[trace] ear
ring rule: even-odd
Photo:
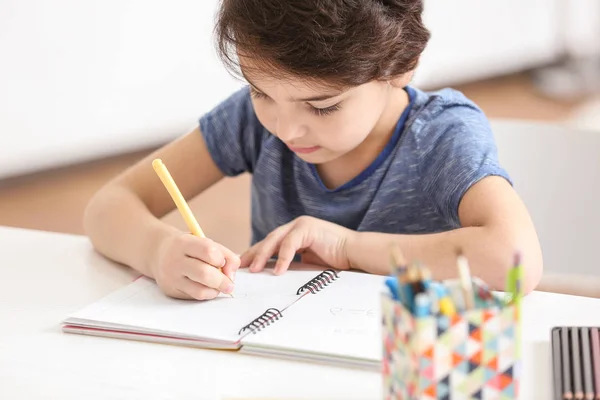
[[[388,81],[392,87],[399,88],[403,88],[405,87],[409,84],[412,79],[414,75],[414,70],[413,70],[399,76],[393,78]]]

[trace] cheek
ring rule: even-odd
[[[276,123],[276,113],[274,107],[268,105],[261,101],[252,101],[253,105],[254,111],[260,123],[271,133],[275,133]]]
[[[332,147],[336,147],[343,149],[356,146],[366,138],[373,129],[379,118],[380,112],[372,108],[358,108],[354,108],[342,109],[335,117],[331,119],[327,131],[329,134],[322,135],[324,141],[330,142]]]

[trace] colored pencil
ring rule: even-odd
[[[406,270],[406,262],[402,252],[398,244],[393,243],[391,247],[391,261],[393,268],[393,273],[399,273],[403,274]]]
[[[457,258],[457,265],[464,299],[465,309],[469,310],[474,308],[473,286],[471,278],[470,270],[467,258],[463,255],[461,250],[459,248]]]
[[[579,331],[577,327],[571,327],[572,354],[573,358],[573,395],[576,400],[583,400],[582,378],[580,348]]]
[[[517,307],[520,307],[523,294],[523,267],[521,261],[521,256],[518,252],[514,257],[514,262],[512,279],[513,281],[512,285],[512,289],[514,292],[513,301]]]
[[[399,294],[398,280],[394,277],[389,277],[385,280],[385,284],[388,288],[391,294],[393,299],[396,301],[400,301]]]
[[[418,263],[412,263],[408,268],[407,272],[407,276],[408,282],[412,287],[414,296],[419,293],[424,292],[425,290],[423,283],[421,280],[421,265]]]
[[[561,370],[562,363],[561,362],[561,352],[560,333],[560,329],[554,329],[552,332],[553,363],[554,377],[554,389],[555,397],[563,397],[562,387]]]
[[[561,343],[562,355],[563,389],[563,399],[567,400],[571,400],[573,396],[571,381],[571,375],[570,364],[571,366],[570,354],[569,331],[567,327],[563,327],[561,330]]]
[[[590,341],[590,332],[589,328],[585,327],[581,329],[581,341],[583,364],[583,378],[584,394],[584,398],[588,400],[593,400],[594,398],[593,382],[592,377],[591,352]]]
[[[523,267],[521,261],[521,255],[517,252],[514,257],[514,264],[512,278],[512,289],[514,292],[512,300],[514,304],[518,317],[516,333],[516,338],[517,342],[516,347],[516,355],[517,359],[521,359],[521,348],[522,338],[521,340],[522,317],[521,302],[523,295]]]
[[[170,195],[182,216],[191,233],[195,236],[205,238],[206,236],[195,218],[190,208],[163,162],[159,159],[155,159],[152,163],[153,168]]]
[[[591,340],[593,356],[593,366],[594,376],[595,396],[596,400],[600,400],[600,331],[596,328],[591,328]]]
[[[462,312],[467,310],[465,298],[464,293],[461,282],[456,280],[449,280],[445,281],[446,287],[449,295],[455,307],[457,312]]]
[[[398,298],[404,305],[410,309],[410,300],[406,291],[406,287],[407,276],[407,267],[405,259],[402,253],[398,244],[393,243],[391,247],[391,261],[393,268],[393,274],[395,275],[398,282]]]
[[[421,270],[421,278],[426,291],[429,297],[430,303],[430,312],[434,315],[438,313],[439,309],[439,300],[437,296],[436,287],[435,289],[436,282],[432,282],[432,276],[431,272],[428,268],[424,267]]]

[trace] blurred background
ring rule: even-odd
[[[72,0],[4,0],[0,2],[0,225],[82,234],[81,217],[87,201],[100,186],[157,147],[191,130],[200,116],[243,84],[231,78],[214,55],[212,39],[213,21],[217,0],[172,0],[168,1],[114,0],[87,2]],[[433,35],[416,75],[413,86],[429,91],[448,86],[461,90],[484,110],[489,118],[549,123],[600,133],[600,2],[596,0],[425,0],[425,20]],[[223,181],[192,201],[192,206],[208,235],[241,252],[249,241],[249,176]],[[173,212],[165,220],[183,228],[181,218]]]

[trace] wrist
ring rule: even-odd
[[[143,269],[140,272],[149,277],[155,279],[157,273],[155,273],[161,259],[164,246],[169,239],[183,233],[176,228],[159,220],[156,221],[154,221],[153,226],[146,232],[149,232],[146,240],[144,240],[144,247],[141,253],[143,258],[142,257],[141,264]]]
[[[394,239],[393,235],[371,232],[358,232],[354,231],[348,236],[347,249],[347,255],[349,264],[352,269],[361,270],[368,273],[380,275],[386,275],[391,273],[390,257],[391,245]]]
[[[346,237],[345,246],[345,256],[347,260],[350,269],[360,270],[364,270],[364,265],[361,261],[359,256],[361,251],[360,246],[362,233],[354,230],[348,229],[348,233]]]

